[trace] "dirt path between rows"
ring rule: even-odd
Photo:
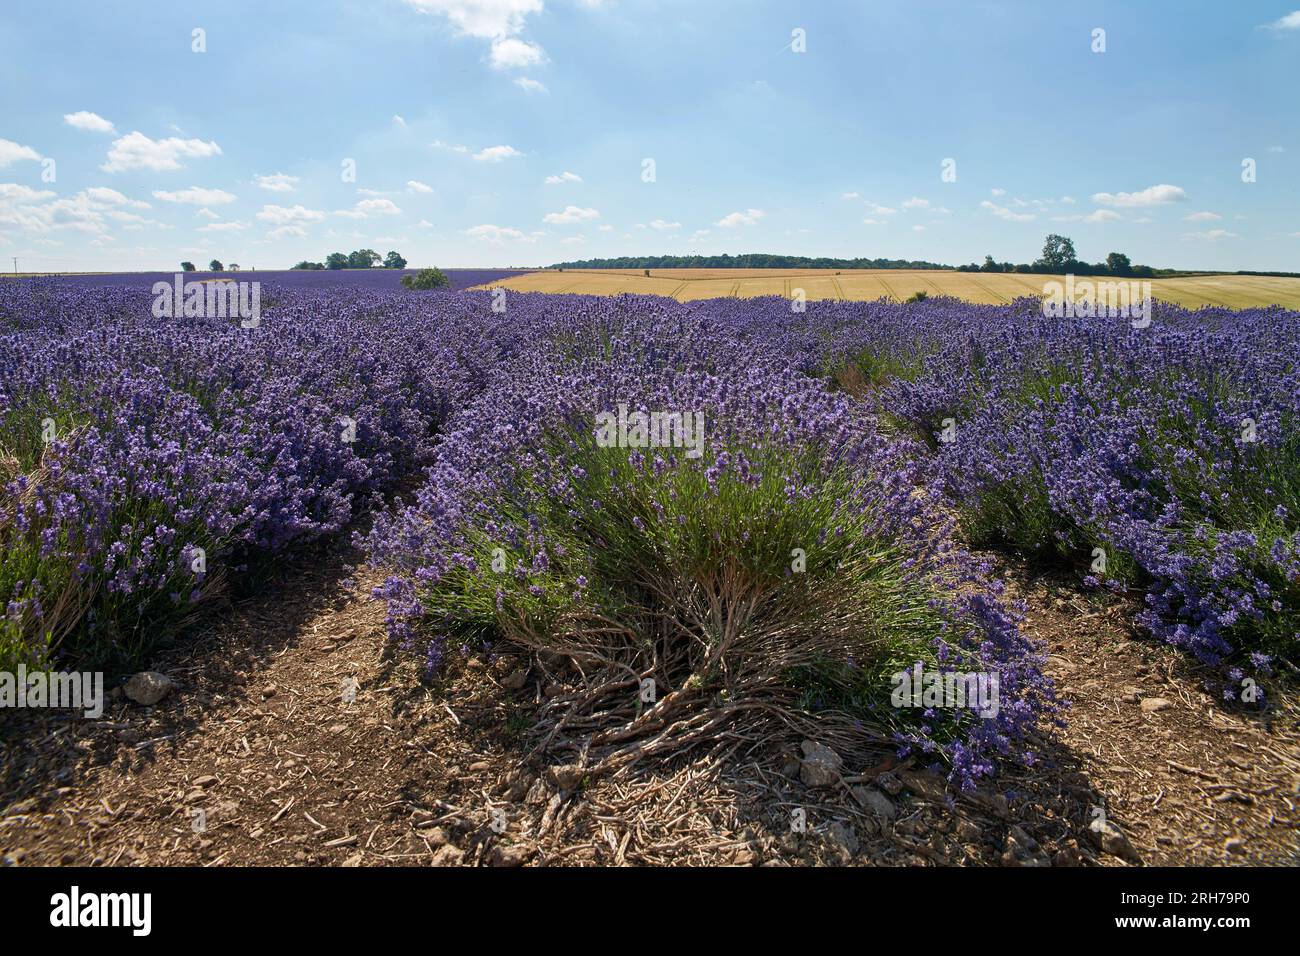
[[[994,792],[953,799],[937,777],[884,755],[876,767],[846,767],[840,785],[814,789],[801,782],[796,740],[757,746],[739,736],[706,755],[571,789],[522,760],[530,714],[543,692],[510,660],[461,659],[435,687],[421,682],[415,664],[392,656],[383,628],[383,606],[369,597],[373,574],[350,581],[347,551],[283,567],[282,583],[239,605],[191,642],[158,655],[153,666],[178,682],[177,690],[151,709],[116,698],[100,720],[75,720],[50,712],[7,713],[0,759],[0,853],[7,865],[246,865],[795,864],[799,863],[1021,865],[1300,863],[1296,805],[1300,755],[1295,729],[1226,712],[1204,694],[1178,654],[1130,635],[1124,609],[1042,579],[1014,584],[1032,606],[1025,628],[1051,648],[1050,670],[1073,705],[1067,729],[1044,741],[1040,766],[1004,776]],[[1102,840],[1088,829],[1100,812],[1131,841]]]

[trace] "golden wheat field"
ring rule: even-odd
[[[1047,282],[1061,281],[1061,276],[1013,273],[968,273],[934,270],[673,269],[651,269],[648,278],[642,270],[541,270],[493,283],[511,290],[604,295],[635,293],[668,296],[682,301],[718,297],[793,296],[800,287],[808,299],[874,300],[881,298],[904,300],[921,291],[931,296],[951,296],[975,303],[1000,304],[1025,295],[1042,296]],[[1300,310],[1300,278],[1206,275],[1151,280],[1153,297],[1187,307],[1222,306],[1237,308],[1278,305]]]

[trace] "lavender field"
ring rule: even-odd
[[[252,270],[216,272],[198,271],[185,274],[187,280],[194,281],[217,279],[258,281],[288,289],[328,289],[335,288],[392,291],[400,290],[403,276],[415,275],[419,270],[375,268],[371,269],[309,270]],[[74,288],[150,288],[155,282],[173,282],[174,273],[77,273],[43,276],[36,280]],[[457,291],[523,274],[527,270],[485,269],[446,269],[446,274],[451,283],[445,287],[448,291]]]
[[[360,534],[395,653],[418,661],[425,681],[476,655],[516,654],[562,690],[527,719],[560,763],[581,756],[595,772],[625,764],[630,742],[668,757],[739,727],[775,738],[794,729],[849,755],[887,746],[940,772],[960,792],[1037,761],[1040,736],[1070,717],[1044,668],[1045,650],[1020,631],[1025,605],[1003,592],[1002,559],[1070,577],[1144,636],[1184,651],[1192,677],[1230,710],[1267,710],[1300,659],[1300,315],[1280,310],[1188,310],[1158,304],[1148,328],[1112,318],[1045,318],[1033,299],[998,308],[941,299],[908,304],[816,302],[797,314],[782,297],[681,303],[661,298],[402,291],[305,272],[265,277],[261,322],[250,328],[231,318],[156,318],[150,280],[35,279],[0,283],[0,585],[2,666],[139,669],[160,641],[180,639],[268,564],[305,547]],[[998,699],[990,711],[891,706],[891,676],[915,668],[992,675]],[[457,285],[485,283],[504,273],[472,273]]]

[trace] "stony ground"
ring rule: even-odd
[[[383,607],[367,597],[373,578],[348,579],[347,553],[298,561],[258,597],[235,606],[199,638],[157,656],[152,666],[176,684],[158,704],[144,708],[118,693],[101,720],[75,720],[49,713],[6,714],[0,762],[0,854],[8,865],[408,865],[759,864],[978,865],[1297,864],[1300,860],[1296,802],[1300,773],[1300,737],[1288,712],[1268,720],[1227,712],[1199,690],[1198,676],[1177,653],[1134,637],[1125,623],[1130,609],[1009,566],[1013,588],[1031,604],[1027,630],[1051,647],[1050,670],[1073,705],[1068,727],[1041,740],[1042,764],[1004,777],[993,792],[957,797],[937,777],[883,753],[872,766],[846,766],[819,777],[797,740],[757,744],[724,736],[712,751],[627,777],[588,782],[559,778],[525,761],[529,716],[544,692],[514,659],[459,661],[436,687],[421,683],[411,664],[392,658],[383,631]]]

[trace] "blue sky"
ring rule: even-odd
[[[25,270],[172,270],[182,258],[273,269],[359,247],[401,251],[413,266],[530,266],[594,256],[746,252],[929,259],[956,264],[984,258],[1031,262],[1049,231],[1071,235],[1082,258],[1097,261],[1114,249],[1155,267],[1300,270],[1300,14],[1295,1],[1073,3],[915,0],[362,0],[171,2],[46,2],[9,8],[0,24],[0,264]],[[1244,160],[1254,160],[1254,182],[1243,182]]]

